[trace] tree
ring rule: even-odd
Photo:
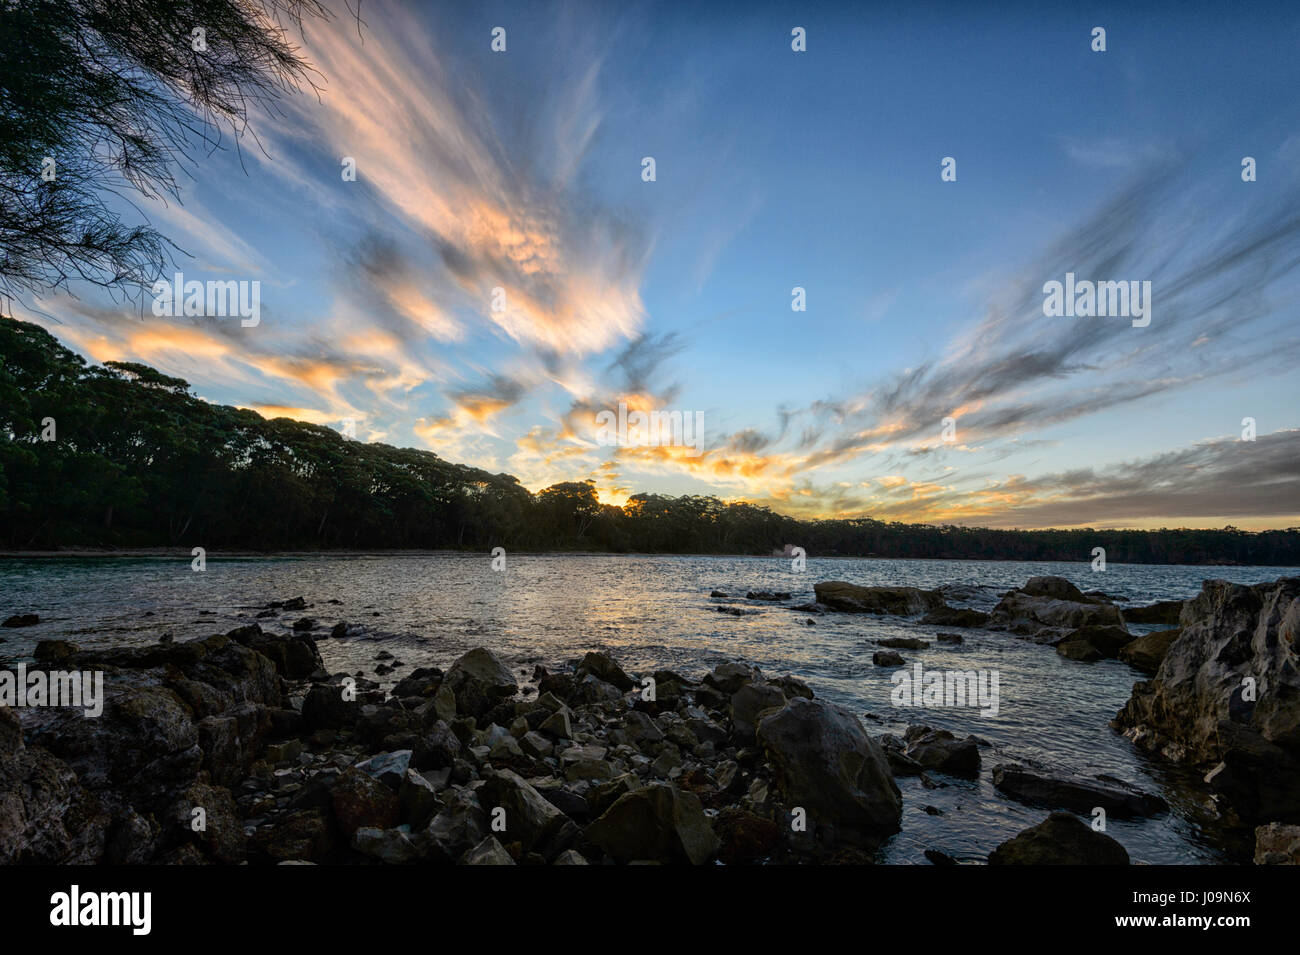
[[[279,95],[311,82],[311,70],[290,41],[288,30],[308,17],[329,17],[320,0],[0,0],[0,294],[63,287],[75,278],[130,296],[149,285],[169,263],[173,246],[149,225],[125,225],[118,212],[132,194],[179,197],[173,170],[191,163],[197,147],[218,147],[227,129],[236,141],[247,131],[250,105],[273,108]]]

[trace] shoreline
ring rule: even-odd
[[[269,551],[235,550],[206,553],[207,560],[248,559],[357,558],[376,558],[474,556],[491,557],[488,551],[436,549],[368,550],[281,550]],[[62,550],[0,550],[0,560],[83,559],[132,559],[163,558],[192,559],[192,550],[187,548],[142,547],[138,548],[81,548]],[[760,555],[737,553],[706,553],[518,550],[507,552],[514,557],[710,557],[733,559],[772,560],[791,559],[785,554]],[[809,555],[808,559],[879,561],[944,561],[985,563],[1069,563],[1049,558],[981,557],[895,557],[875,555]],[[1294,565],[1218,561],[1214,562],[1145,564],[1124,562],[1122,566],[1255,567],[1286,567]]]

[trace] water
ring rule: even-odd
[[[790,591],[793,604],[812,600],[814,582],[838,579],[861,584],[961,585],[948,604],[990,610],[1002,592],[1047,573],[1141,604],[1193,596],[1207,577],[1251,584],[1296,574],[1293,568],[1114,565],[1098,575],[1081,563],[847,559],[810,559],[804,573],[794,573],[784,558],[510,554],[505,573],[493,572],[488,555],[458,555],[209,559],[205,573],[191,572],[189,559],[0,559],[0,616],[36,611],[43,621],[35,627],[3,631],[0,658],[23,661],[39,639],[66,638],[86,647],[155,642],[166,631],[183,641],[247,624],[267,602],[305,595],[310,609],[257,621],[266,629],[288,629],[298,616],[313,616],[326,628],[343,619],[361,629],[353,637],[319,642],[328,668],[373,675],[377,654],[385,649],[404,663],[387,683],[420,665],[446,666],[467,649],[482,645],[497,651],[519,674],[574,658],[589,649],[606,649],[632,672],[669,667],[694,678],[726,659],[756,663],[769,675],[792,674],[806,680],[820,696],[852,708],[872,734],[900,731],[920,721],[989,740],[978,782],[933,775],[940,788],[928,789],[914,776],[898,780],[904,795],[903,830],[882,849],[881,862],[919,863],[928,847],[957,856],[983,856],[1000,842],[1045,817],[1045,811],[1009,801],[993,790],[989,770],[999,761],[1032,760],[1051,770],[1113,775],[1166,797],[1173,811],[1150,820],[1109,820],[1107,832],[1126,846],[1133,860],[1159,864],[1249,861],[1249,834],[1224,832],[1206,810],[1205,793],[1197,780],[1144,757],[1107,725],[1142,674],[1115,660],[1086,665],[1064,659],[1048,648],[1002,633],[921,626],[907,618],[829,614],[806,626],[807,614],[742,599],[747,590]],[[995,717],[973,709],[900,710],[890,705],[891,669],[872,666],[873,640],[894,636],[933,638],[937,630],[962,632],[965,643],[901,653],[929,669],[996,670],[1000,678],[1000,709]],[[716,612],[719,605],[745,606],[759,612],[737,617]],[[708,596],[716,588],[734,596],[726,600]]]

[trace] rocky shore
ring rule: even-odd
[[[706,864],[869,863],[902,822],[903,800],[895,777],[940,774],[973,779],[987,772],[1004,797],[1050,812],[1043,822],[986,851],[989,864],[1124,864],[1125,848],[1078,818],[1099,806],[1119,819],[1168,811],[1163,800],[1116,779],[1067,776],[1012,762],[984,767],[980,740],[916,724],[901,736],[871,736],[853,712],[820,699],[802,681],[727,662],[704,674],[628,673],[606,653],[590,652],[561,668],[513,672],[488,648],[471,649],[447,669],[416,668],[387,690],[361,674],[327,673],[314,633],[346,634],[349,626],[303,616],[290,633],[271,633],[254,624],[194,641],[92,651],[56,639],[39,643],[30,669],[103,672],[107,703],[98,719],[61,709],[0,709],[0,863]],[[1194,601],[1124,609],[1101,593],[1084,594],[1060,578],[1034,578],[986,612],[950,607],[943,592],[818,583],[816,604],[790,608],[805,613],[885,613],[917,616],[923,626],[980,627],[1040,643],[1073,660],[1124,658],[1154,678],[1140,683],[1114,725],[1155,756],[1207,767],[1210,784],[1234,822],[1258,826],[1257,862],[1298,861],[1296,628],[1300,579],[1244,588],[1212,580]],[[1137,638],[1124,628],[1135,615],[1176,627]],[[267,607],[278,615],[310,609],[299,597]],[[1257,681],[1249,707],[1237,700],[1247,676]],[[910,653],[929,644],[895,639],[895,648]],[[938,864],[957,861],[933,850],[926,857]],[[754,600],[787,601],[790,595],[762,593]]]

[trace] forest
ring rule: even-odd
[[[795,544],[812,556],[1088,561],[1093,547],[1104,546],[1108,562],[1300,565],[1300,528],[1252,533],[1234,528],[1134,530],[1013,530],[887,522],[863,518],[802,521],[745,502],[725,502],[713,496],[637,494],[623,507],[601,504],[591,482],[565,482],[532,493],[515,478],[449,462],[428,451],[353,441],[326,427],[201,401],[183,381],[136,362],[88,363],[38,325],[0,317],[0,548],[9,551],[177,547],[243,551],[439,549],[727,554],[768,555]]]

